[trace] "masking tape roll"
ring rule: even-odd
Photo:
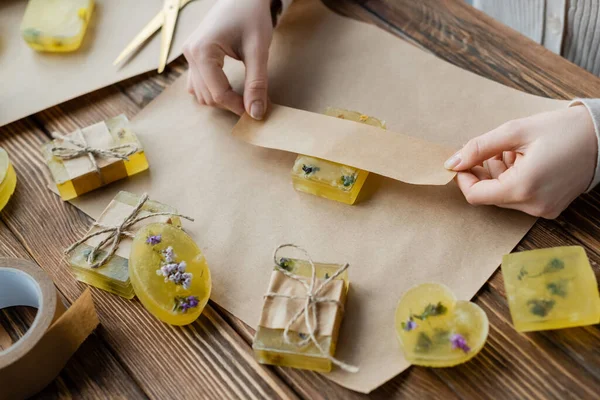
[[[0,309],[13,306],[28,306],[38,308],[37,314],[31,326],[24,336],[6,350],[0,351],[0,400],[26,398],[39,392],[57,376],[73,354],[99,323],[91,295],[88,289],[66,310],[50,277],[37,265],[30,261],[0,257]]]

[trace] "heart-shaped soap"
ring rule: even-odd
[[[433,283],[424,283],[416,286],[408,290],[400,300],[396,311],[395,322],[398,338],[407,360],[412,364],[431,367],[450,367],[467,361],[476,355],[484,345],[488,334],[489,323],[485,312],[476,304],[466,301],[457,300],[452,291],[444,285]]]
[[[211,280],[209,268],[202,253],[192,238],[185,233],[181,228],[166,223],[152,223],[143,227],[137,232],[132,244],[129,261],[129,271],[131,283],[137,297],[148,311],[162,321],[174,325],[186,325],[196,320],[207,303],[211,292]]]

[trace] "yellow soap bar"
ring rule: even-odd
[[[4,149],[0,147],[0,211],[5,207],[14,192],[16,187],[17,177],[14,169],[9,159],[8,155]]]
[[[299,191],[348,204],[354,204],[361,189],[368,176],[369,172],[341,164],[299,154],[292,169],[292,180],[294,188]],[[362,123],[385,129],[385,123],[374,118],[356,112],[329,107],[324,114],[330,116]]]
[[[80,46],[85,35],[94,6],[94,0],[29,0],[21,25],[21,33],[23,38],[30,47],[38,51],[59,52],[68,52],[77,50]]]
[[[169,224],[159,223],[152,223],[140,229],[134,238],[129,260],[129,273],[136,295],[147,310],[159,320],[172,325],[186,325],[196,320],[200,315],[210,296],[211,288],[211,278],[209,269],[203,254],[191,237],[184,233],[182,229]]]
[[[149,168],[147,160],[141,144],[134,133],[129,127],[129,121],[125,115],[119,115],[102,123],[93,125],[82,130],[86,135],[86,130],[95,129],[101,124],[105,124],[112,141],[112,146],[127,145],[135,145],[139,150],[128,157],[128,160],[120,160],[114,159],[109,163],[105,163],[106,159],[97,155],[93,156],[100,167],[101,174],[90,167],[88,172],[73,177],[66,163],[72,163],[72,160],[67,160],[53,155],[52,150],[53,146],[63,146],[63,142],[56,140],[42,145],[42,153],[61,197],[65,202],[110,183],[141,172]],[[88,155],[83,155],[81,161],[86,162],[91,166]]]
[[[502,270],[508,302],[513,323],[517,331],[523,332],[556,329],[595,324],[600,321],[600,297],[595,276],[584,249],[578,246],[569,246],[521,252],[505,255],[503,259]]]
[[[131,300],[136,295],[130,279],[128,258],[116,254],[111,257],[107,263],[96,268],[91,268],[87,262],[87,257],[94,247],[84,242],[71,252],[68,261],[77,280]],[[117,205],[112,203],[120,203],[128,206],[132,209],[136,206],[140,198],[138,195],[123,191],[121,191],[116,196],[98,220],[101,224],[107,217],[107,213],[115,209]],[[175,213],[178,211],[172,207],[149,199],[142,207],[141,211],[146,213],[161,212]],[[181,220],[177,217],[167,217],[160,217],[177,227],[181,226]],[[124,246],[126,242],[132,240],[128,238],[123,238],[119,246]],[[101,249],[96,255],[101,258],[105,253]]]
[[[329,372],[332,368],[332,362],[320,352],[312,341],[303,347],[299,347],[293,343],[289,344],[284,341],[283,329],[270,329],[258,325],[252,346],[256,359],[261,363],[324,372]],[[336,314],[332,336],[316,336],[321,347],[326,350],[329,355],[334,356],[338,339],[339,331],[344,313],[340,310]],[[282,258],[279,265],[291,273],[300,276],[310,278],[312,269],[307,261],[298,259]],[[316,278],[322,280],[327,279],[335,273],[342,265],[332,264],[314,263],[316,268]],[[343,296],[340,302],[345,305],[349,284],[347,269],[333,280],[343,280]],[[307,337],[301,333],[290,331],[290,335],[303,339]]]
[[[416,365],[432,367],[449,367],[468,361],[481,350],[487,338],[489,327],[488,319],[484,311],[476,304],[466,301],[458,301],[451,290],[444,285],[433,283],[425,283],[412,288],[405,293],[398,304],[395,317],[395,324],[397,335],[407,361]]]

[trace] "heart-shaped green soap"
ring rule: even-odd
[[[476,355],[484,345],[488,334],[488,320],[484,311],[474,303],[458,300],[449,288],[442,284],[430,283],[424,283],[409,289],[400,300],[396,311],[395,322],[398,338],[407,360],[412,364],[433,367],[450,367],[467,361]]]

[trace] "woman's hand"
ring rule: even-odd
[[[469,203],[475,205],[484,204],[519,210],[535,216],[547,218],[555,218],[577,197],[587,189],[593,179],[597,158],[598,144],[592,119],[587,109],[583,106],[575,106],[563,110],[540,114],[506,123],[498,128],[471,140],[445,163],[445,167],[459,172],[456,178],[459,187]]]
[[[183,52],[189,64],[189,68],[187,88],[190,93],[195,95],[199,103],[228,109],[240,116],[246,110],[254,119],[261,119],[265,113],[267,102],[267,66],[268,54],[273,32],[269,0],[220,0],[213,7],[200,25],[187,41]],[[225,55],[244,62],[246,69],[245,85],[243,97],[232,90],[223,69]]]

